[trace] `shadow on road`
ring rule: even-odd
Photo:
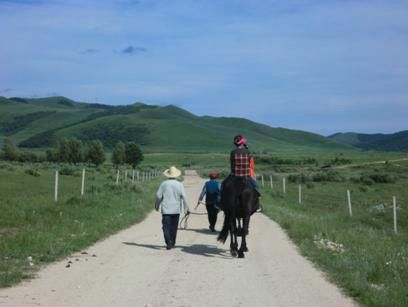
[[[203,244],[194,244],[190,246],[182,246],[176,245],[173,249],[179,249],[183,252],[195,255],[209,257],[214,257],[227,259],[231,259],[231,257],[227,251],[214,246],[207,245]],[[126,245],[139,247],[148,248],[156,250],[165,250],[165,247],[161,245],[143,244],[132,242],[121,242]]]
[[[179,231],[196,232],[201,234],[212,235],[213,235],[215,240],[217,233],[215,232],[210,231],[210,230],[205,228],[203,229],[199,229],[185,228],[187,229],[183,228],[179,228]]]

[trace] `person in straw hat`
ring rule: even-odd
[[[175,246],[178,226],[182,206],[186,215],[190,213],[186,198],[185,192],[183,184],[175,179],[181,175],[181,171],[174,166],[169,167],[171,168],[165,170],[163,174],[169,179],[162,182],[156,194],[155,208],[157,212],[161,208],[162,220],[162,226],[166,248],[166,249],[170,249]]]

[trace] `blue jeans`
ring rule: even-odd
[[[252,184],[255,189],[259,194],[260,196],[260,191],[256,181],[254,178],[250,177],[248,177],[248,181]]]

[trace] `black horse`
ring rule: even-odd
[[[225,215],[223,227],[218,237],[218,241],[225,243],[229,233],[231,237],[230,250],[233,257],[244,258],[244,252],[248,251],[246,240],[248,233],[250,217],[259,207],[258,194],[250,182],[244,177],[240,177],[230,176],[223,182],[221,192],[221,205]],[[242,237],[240,249],[238,249],[238,243],[237,239],[238,235]]]

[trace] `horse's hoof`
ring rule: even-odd
[[[246,246],[244,249],[244,252],[248,252],[249,250]]]
[[[244,252],[239,252],[238,254],[238,258],[245,258]]]
[[[232,250],[231,249],[231,254],[233,257],[237,257],[237,252]]]

